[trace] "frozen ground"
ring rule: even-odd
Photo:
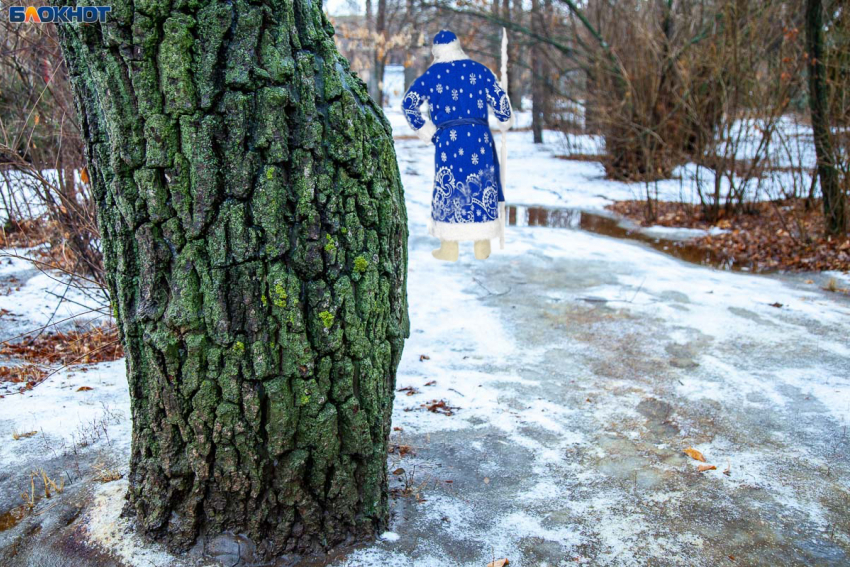
[[[720,271],[675,260],[643,245],[569,229],[509,226],[506,249],[479,263],[464,246],[458,264],[437,263],[429,254],[436,243],[426,232],[433,154],[416,140],[402,139],[396,143],[410,218],[409,288],[411,332],[399,370],[398,387],[416,389],[397,393],[392,443],[412,446],[416,455],[390,458],[395,493],[390,531],[379,541],[333,561],[334,567],[476,566],[504,556],[517,566],[604,565],[846,565],[850,560],[850,470],[847,426],[850,421],[850,300],[821,290],[827,276],[757,276]],[[62,496],[39,501],[34,513],[0,534],[0,565],[120,565],[169,566],[191,563],[139,542],[120,515],[125,481],[99,483],[91,480],[100,470],[126,472],[129,406],[122,362],[57,373],[30,393],[0,398],[0,515],[18,505],[34,468],[68,480]],[[529,132],[510,133],[509,203],[592,209],[635,192],[632,186],[603,181],[599,165],[555,159],[559,146],[533,147]],[[37,273],[23,265],[0,263],[2,306],[16,313],[16,326],[42,321],[41,301],[51,298]],[[698,462],[682,453],[689,446],[701,451],[716,470],[697,472]],[[450,416],[428,412],[422,405],[439,399],[458,409]],[[39,431],[34,437],[12,440],[12,432]],[[398,112],[390,116],[405,136]]]

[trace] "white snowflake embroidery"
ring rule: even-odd
[[[464,151],[463,148],[460,148],[458,151],[459,155],[463,156],[464,155]]]
[[[471,158],[473,165],[477,165],[479,161],[479,157],[478,154],[473,154]]]
[[[447,160],[447,156],[445,152],[442,152],[441,155],[441,160],[444,162],[448,161]]]
[[[483,109],[484,103],[483,105],[483,100],[479,99],[478,98],[477,105],[479,109]]]
[[[443,91],[443,87],[441,84],[437,84],[436,88],[438,93],[440,93],[440,95]]]
[[[489,134],[487,133],[484,134],[484,139],[485,143],[489,143]]]
[[[453,89],[452,92],[452,99],[456,101],[458,100],[458,91],[455,89]]]
[[[446,105],[444,110],[445,110],[446,113],[450,113],[451,111],[451,107],[448,105]]]
[[[482,155],[486,153],[485,149],[486,148],[482,146],[480,149],[480,152]]]
[[[477,80],[476,75],[474,74],[470,74],[469,76],[469,80],[472,85],[475,85]]]
[[[450,140],[452,141],[456,141],[457,137],[457,133],[456,130],[451,130],[450,133]]]

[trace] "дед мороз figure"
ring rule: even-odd
[[[458,260],[458,241],[475,241],[475,258],[484,259],[490,255],[490,239],[503,237],[505,220],[504,197],[495,145],[488,123],[488,107],[492,109],[505,130],[510,127],[512,115],[510,101],[493,72],[485,66],[467,57],[454,33],[444,30],[435,35],[433,46],[434,61],[423,75],[416,79],[403,98],[403,111],[408,122],[422,141],[435,143],[435,173],[429,233],[441,240],[441,247],[432,253],[436,258],[449,261]],[[423,116],[420,108],[424,102],[430,116]]]

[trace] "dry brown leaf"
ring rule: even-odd
[[[449,406],[445,400],[432,400],[430,403],[422,404],[421,407],[425,407],[428,411],[435,413],[440,413],[447,416],[453,416],[455,411],[459,409],[458,407]]]
[[[94,389],[91,387],[85,386],[81,386],[75,391],[79,392],[86,391],[90,391]]]
[[[711,470],[716,470],[716,466],[712,465],[705,464],[703,465],[699,465],[697,468],[698,472],[705,472]]]
[[[502,559],[496,560],[487,564],[487,567],[503,567],[507,565],[509,565],[509,561],[506,557]]]
[[[702,453],[697,450],[692,448],[693,447],[689,447],[684,450],[684,453],[691,457],[693,459],[701,462],[705,462],[705,459]]]
[[[423,354],[421,356],[420,354],[419,360],[422,361],[426,360],[430,360],[430,356]]]
[[[82,183],[88,185],[89,183],[89,176],[87,171],[87,167],[83,167],[81,171],[80,172],[80,179]]]
[[[405,469],[401,468],[398,468],[393,471],[392,472],[393,475],[398,476],[405,473]]]
[[[18,440],[32,437],[36,435],[37,435],[37,431],[31,431],[29,432],[20,433],[16,432],[13,432],[13,438],[14,440]]]

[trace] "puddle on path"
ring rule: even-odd
[[[506,205],[507,226],[533,226],[581,230],[612,237],[643,242],[658,251],[692,263],[737,271],[747,271],[747,266],[731,265],[712,252],[698,247],[686,240],[681,241],[656,238],[624,226],[615,218],[576,209],[564,208],[532,207],[513,205]]]
[[[6,531],[14,527],[26,516],[26,512],[23,506],[19,506],[0,515],[0,532]]]

